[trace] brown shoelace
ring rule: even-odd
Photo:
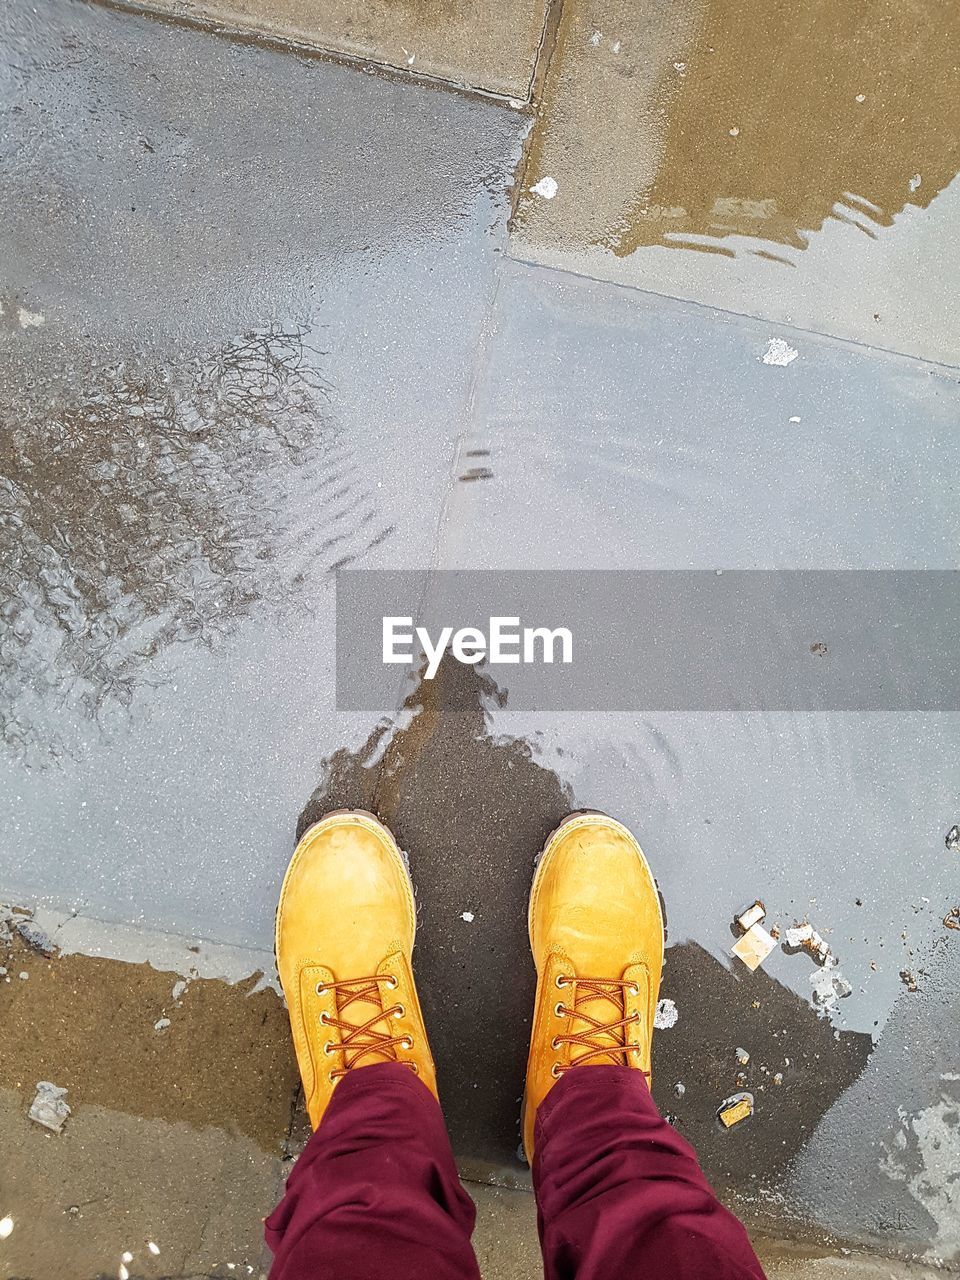
[[[374,975],[368,977],[317,984],[317,995],[333,991],[337,1004],[338,1017],[331,1017],[325,1013],[320,1014],[320,1024],[338,1029],[341,1034],[340,1044],[329,1040],[324,1046],[324,1053],[329,1056],[334,1053],[343,1054],[343,1065],[332,1072],[330,1078],[335,1081],[343,1076],[363,1058],[373,1054],[385,1061],[397,1061],[396,1048],[412,1049],[414,1043],[409,1035],[392,1036],[387,1032],[376,1030],[376,1024],[388,1018],[404,1015],[404,1007],[399,1003],[384,1009],[378,984],[385,983],[394,990],[398,984],[396,978],[391,975]],[[376,1006],[377,1012],[362,1024],[353,1023],[342,1018],[346,1010],[355,1001]],[[416,1074],[418,1069],[415,1063],[405,1062],[410,1067]]]
[[[640,1017],[636,1013],[626,1016],[624,1010],[624,995],[626,991],[638,994],[636,984],[628,981],[579,977],[566,977],[558,974],[557,983],[559,987],[573,986],[576,990],[572,1008],[559,1001],[555,1009],[558,1015],[576,1018],[588,1024],[583,1030],[554,1038],[552,1047],[557,1050],[564,1044],[577,1045],[587,1050],[568,1064],[555,1064],[553,1070],[554,1076],[560,1076],[572,1067],[581,1065],[593,1059],[608,1057],[615,1065],[631,1065],[629,1055],[640,1052],[641,1045],[627,1044],[624,1029],[629,1025],[640,1022]],[[593,1002],[607,1002],[613,1005],[618,1016],[614,1021],[607,1022],[588,1013],[584,1006]],[[649,1077],[650,1073],[644,1070],[643,1075]]]

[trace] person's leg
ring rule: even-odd
[[[275,1254],[271,1280],[420,1280],[478,1280],[478,1269],[470,1244],[475,1209],[459,1182],[436,1095],[436,1078],[411,969],[416,913],[410,876],[391,833],[370,814],[341,811],[328,816],[303,835],[286,873],[277,914],[276,954],[310,1121],[316,1131],[289,1177],[285,1197],[266,1225],[266,1240]]]
[[[568,820],[549,838],[534,879],[529,908],[530,940],[539,977],[525,1093],[524,1144],[533,1169],[546,1280],[763,1280],[763,1272],[741,1224],[717,1202],[688,1144],[660,1117],[649,1093],[652,1034],[663,960],[664,933],[658,893],[648,864],[630,831],[602,814],[581,814]]]
[[[438,1103],[432,1094],[402,1065],[383,1063],[353,1070],[338,1087],[319,1126],[291,1173],[284,1198],[266,1223],[266,1240],[275,1257],[270,1280],[424,1280],[477,1280],[479,1274],[470,1242],[475,1216],[474,1205],[461,1186]]]
[[[547,1280],[603,1280],[613,1276],[621,1280],[762,1280],[763,1273],[742,1224],[716,1200],[690,1145],[659,1115],[642,1072],[613,1064],[594,1070],[573,1071],[559,1082],[539,1108],[536,1120],[534,1179]]]

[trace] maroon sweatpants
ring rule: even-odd
[[[538,1222],[546,1280],[763,1280],[763,1272],[741,1224],[718,1203],[689,1146],[658,1114],[642,1073],[614,1065],[571,1070],[553,1088],[537,1115],[533,1177],[538,1206]],[[324,1118],[291,1173],[282,1202],[266,1222],[266,1239],[275,1256],[270,1280],[478,1280],[479,1273],[470,1242],[475,1208],[460,1183],[438,1103],[408,1068],[395,1064],[379,1064],[352,1070],[337,1087]]]

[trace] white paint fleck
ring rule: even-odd
[[[916,192],[922,184],[922,178],[920,174],[916,172],[909,180],[909,190],[912,192]]]
[[[20,980],[28,980],[29,976],[29,971],[20,971],[18,975]]]
[[[510,107],[515,110],[519,110],[523,108],[527,105],[525,101],[516,99],[510,99],[509,102]]]
[[[552,176],[546,176],[530,188],[531,192],[547,200],[551,200],[556,196],[558,189],[558,184]]]
[[[866,94],[861,93],[855,96],[858,103],[863,103],[866,99]]]
[[[800,423],[801,419],[799,416],[792,416],[789,420],[790,423],[796,424]]]
[[[619,54],[621,47],[621,43],[618,39],[612,46],[612,50],[614,54]]]
[[[7,1239],[11,1235],[14,1228],[14,1222],[12,1217],[8,1215],[0,1220],[0,1239]]]
[[[171,1025],[171,1019],[164,1017],[162,1017],[155,1022],[154,1027],[154,1031],[163,1031]]]
[[[187,989],[189,983],[185,980],[178,980],[174,985],[172,989],[172,997],[175,1001],[179,1001]]]
[[[464,911],[461,915],[462,920],[467,923],[472,923],[475,918],[474,913],[470,911]]]
[[[118,1280],[129,1280],[129,1271],[126,1265],[121,1262],[118,1271]]]
[[[681,75],[685,75],[687,65],[684,61],[675,61],[673,64],[674,69]]]
[[[132,1263],[133,1259],[133,1253],[128,1250],[123,1252],[121,1256],[121,1261],[126,1264]]]
[[[406,58],[406,62],[408,66],[413,65],[416,58],[416,54],[401,46],[402,51]]]
[[[729,135],[734,138],[739,136],[740,132],[739,127],[735,126],[729,130]]]
[[[655,1014],[654,1027],[661,1030],[673,1028],[678,1020],[678,1010],[675,1002],[669,999],[661,999],[658,1003]]]
[[[18,319],[22,329],[37,328],[44,324],[45,318],[42,313],[37,312],[33,312],[25,308],[18,309]]]
[[[594,47],[598,47],[602,40],[602,32],[595,29],[589,38],[589,43]]]
[[[800,353],[781,338],[771,338],[761,358],[764,364],[773,366],[784,367],[793,362]]]
[[[160,1250],[156,1243],[152,1240],[147,1242],[147,1247],[149,1251],[153,1256],[157,1256],[160,1254]]]

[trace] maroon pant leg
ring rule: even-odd
[[[698,1164],[692,1149],[659,1114],[640,1071],[612,1065],[583,1067],[566,1074],[550,1092],[537,1113],[533,1173],[546,1280],[732,1280],[764,1280],[764,1274],[741,1223],[717,1201]]]
[[[354,1069],[338,1083],[322,1122],[289,1175],[283,1200],[267,1221],[264,1235],[275,1256],[270,1280],[480,1280],[470,1239],[475,1219],[474,1204],[461,1186],[438,1102],[406,1066],[384,1063]]]

